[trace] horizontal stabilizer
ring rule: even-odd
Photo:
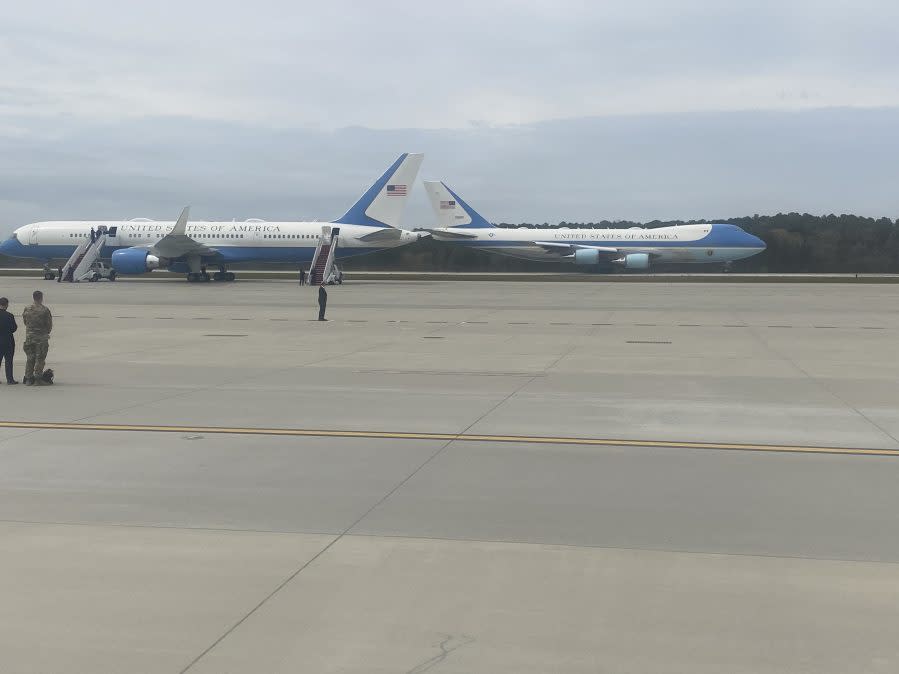
[[[359,240],[367,242],[390,242],[399,240],[402,236],[403,230],[396,228],[388,228],[371,231],[373,232],[358,237]]]
[[[424,231],[428,233],[438,240],[459,240],[474,239],[478,238],[476,234],[471,234],[455,231],[435,229],[425,229]]]

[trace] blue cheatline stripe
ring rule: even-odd
[[[391,226],[368,216],[365,212],[409,154],[404,152],[385,172],[342,217],[332,222],[336,224],[350,224],[383,228]]]
[[[764,242],[734,225],[722,224],[713,224],[708,234],[701,239],[695,240],[613,239],[589,239],[557,237],[557,230],[545,230],[545,236],[542,240],[562,244],[632,248],[636,247],[653,248],[764,248]],[[503,228],[495,228],[497,238],[453,241],[456,243],[473,247],[496,247],[528,245],[532,240],[541,240],[542,232],[535,230],[533,237],[526,241],[506,239],[502,238]]]
[[[746,243],[711,244],[704,240],[687,242],[681,241],[642,241],[638,240],[624,241],[596,240],[575,240],[553,239],[552,243],[567,244],[578,246],[590,246],[624,248],[675,248],[694,249],[717,248],[759,248],[758,244]],[[452,241],[452,243],[463,246],[483,248],[524,247],[534,247],[530,241],[498,240],[493,239],[477,241],[466,240]]]

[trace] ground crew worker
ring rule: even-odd
[[[43,303],[43,293],[38,290],[33,293],[34,303],[25,309],[23,313],[23,319],[26,329],[26,335],[23,349],[26,355],[26,365],[24,381],[25,385],[49,385],[42,377],[49,346],[49,339],[52,328],[52,315],[50,311]]]
[[[318,321],[328,321],[325,317],[325,313],[327,302],[327,293],[325,288],[325,284],[323,281],[319,287],[318,296],[319,310],[319,314]]]
[[[8,299],[4,297],[0,297],[0,362],[5,362],[5,367],[6,383],[10,385],[19,384],[13,377],[13,360],[15,348],[15,342],[13,334],[16,332],[18,326],[13,315],[8,310]]]

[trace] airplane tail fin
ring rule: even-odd
[[[493,228],[494,226],[479,214],[442,182],[434,181],[425,181],[424,185],[440,227],[481,228]]]
[[[423,153],[403,153],[341,218],[337,219],[334,223],[361,225],[375,227],[399,227],[404,209],[423,158]]]

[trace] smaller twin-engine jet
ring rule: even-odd
[[[71,221],[37,222],[16,229],[12,236],[0,245],[0,253],[14,257],[39,259],[45,261],[70,259],[83,242],[91,240],[91,230],[102,237],[99,259],[110,260],[116,274],[142,274],[160,268],[186,274],[189,281],[210,280],[207,267],[219,270],[211,277],[218,281],[234,281],[234,273],[227,270],[228,266],[239,263],[309,263],[315,254],[325,222],[275,222],[256,220],[237,222],[189,221],[186,207],[176,223],[142,219],[122,221]],[[423,158],[422,154],[406,154],[400,156],[344,215],[331,223],[341,233],[335,257],[341,259],[404,245],[419,239],[423,234],[399,229],[402,214]]]

